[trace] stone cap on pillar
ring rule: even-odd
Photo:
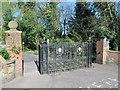
[[[18,23],[15,21],[11,21],[8,23],[8,27],[11,29],[8,31],[4,31],[7,33],[11,32],[15,32],[22,33],[22,31],[18,31],[16,28],[18,27]]]

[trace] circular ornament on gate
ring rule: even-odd
[[[63,48],[59,47],[57,50],[57,55],[60,56],[63,54]]]
[[[80,55],[82,52],[82,48],[79,46],[77,50],[77,53]]]

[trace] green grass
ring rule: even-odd
[[[29,54],[32,54],[34,52],[31,51],[29,51],[25,53]]]

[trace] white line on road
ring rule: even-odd
[[[98,88],[99,88],[103,85],[95,85],[96,83],[95,81],[92,85]]]
[[[86,88],[91,88],[89,86]]]
[[[105,82],[106,84],[111,85],[113,85],[109,82]]]
[[[115,87],[119,86],[117,85],[119,84],[115,84]]]

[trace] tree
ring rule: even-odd
[[[111,42],[110,45],[111,49],[116,50],[118,50],[118,39],[117,39],[119,35],[118,36],[119,31],[119,27],[120,27],[119,21],[117,17],[117,11],[115,5],[116,7],[115,2],[100,2],[98,3],[94,3],[94,7],[97,8],[98,12],[100,13],[100,17],[98,21],[99,23],[99,25],[106,27],[106,31],[104,31],[106,33],[103,33],[103,35],[109,38]],[[100,31],[102,32],[103,30]]]
[[[57,6],[59,4],[55,2],[50,2],[48,3],[37,3],[38,10],[37,15],[39,16],[37,16],[41,21],[42,22],[44,20],[43,24],[46,26],[45,29],[44,33],[44,37],[49,38],[51,40],[57,37],[56,33],[57,33],[59,26],[59,21],[60,23],[59,18],[60,20],[59,14],[59,10]]]
[[[94,28],[95,22],[94,24],[95,20],[95,15],[91,12],[92,11],[88,9],[88,7],[87,3],[83,2],[84,3],[78,2],[76,2],[75,13],[76,11],[75,16],[76,17],[71,17],[71,20],[69,22],[70,28],[71,26],[71,32],[70,30],[71,34],[70,32],[71,35],[75,35],[77,41],[82,39],[82,41],[86,41],[89,37],[94,37],[92,36],[94,32]]]
[[[16,18],[19,24],[19,30],[20,30],[24,31],[22,33],[22,41],[26,42],[25,43],[25,47],[26,46],[31,49],[36,49],[37,48],[37,44],[38,44],[36,41],[36,37],[35,39],[36,35],[36,33],[40,33],[38,32],[39,30],[38,23],[39,25],[38,20],[36,17],[35,8],[35,2],[25,2],[27,3],[22,2],[18,2],[18,6],[20,10],[20,18]]]
[[[5,31],[8,30],[9,30],[8,23],[12,20],[14,19],[13,14],[14,14],[14,10],[11,10],[15,8],[13,7],[17,6],[13,3],[9,2],[10,3],[6,2],[2,2],[1,4],[2,16],[2,23],[1,21],[2,25],[2,40],[5,41]]]

